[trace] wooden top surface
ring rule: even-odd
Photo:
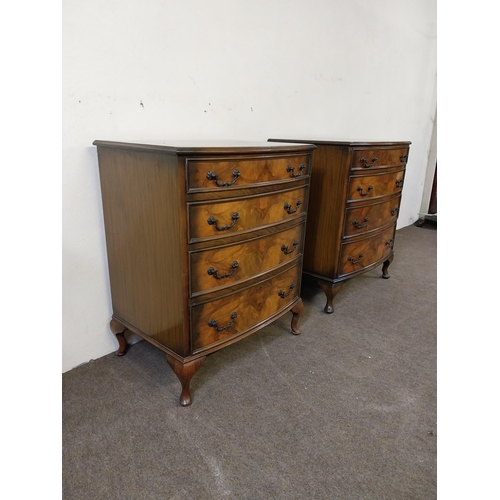
[[[390,146],[405,145],[409,145],[412,143],[409,141],[382,141],[378,142],[370,141],[356,141],[340,140],[318,139],[279,139],[271,138],[267,141],[281,143],[285,142],[296,143],[309,143],[317,145],[328,145],[351,146]]]
[[[144,151],[151,151],[175,154],[221,154],[244,153],[268,153],[302,151],[316,149],[315,145],[311,143],[300,143],[297,141],[292,144],[288,142],[246,141],[212,140],[162,141],[118,142],[114,141],[96,140],[92,144],[98,147],[105,147]]]

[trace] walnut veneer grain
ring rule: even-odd
[[[96,140],[97,146],[113,312],[110,327],[119,342],[118,355],[125,355],[128,346],[124,334],[129,329],[166,353],[168,363],[181,382],[180,404],[184,406],[191,404],[190,380],[208,355],[257,331],[287,312],[292,311],[291,329],[293,334],[299,334],[298,322],[303,306],[300,295],[306,215],[309,199],[311,156],[315,146],[310,144],[226,143],[139,144]]]
[[[357,142],[295,139],[269,139],[269,142],[311,143],[317,146],[313,153],[307,227],[304,254],[303,273],[316,279],[328,298],[324,309],[328,314],[333,312],[333,301],[345,281],[382,264],[382,278],[389,278],[388,268],[394,257],[394,239],[409,152],[410,142]]]

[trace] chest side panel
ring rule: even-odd
[[[149,153],[102,147],[98,149],[108,261],[113,309],[113,313],[166,347],[181,354],[186,354],[186,330],[184,325],[186,312],[184,296],[186,259],[184,255],[185,227],[181,211],[185,210],[179,187],[182,181],[179,177],[176,157],[157,153]]]
[[[304,258],[304,271],[333,278],[335,273],[335,265],[339,253],[344,209],[349,166],[350,151],[348,147],[325,145],[318,145],[317,149],[313,152],[310,187],[310,196],[308,212]]]

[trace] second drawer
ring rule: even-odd
[[[403,170],[398,172],[390,173],[361,176],[354,176],[350,177],[347,195],[347,201],[348,203],[387,196],[401,191],[403,186],[405,171]]]
[[[219,238],[232,234],[264,227],[301,216],[305,216],[307,197],[307,186],[294,190],[274,192],[245,198],[239,198],[218,202],[188,203],[189,220],[188,229],[188,238],[190,243],[205,239]]]

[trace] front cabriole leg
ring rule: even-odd
[[[128,329],[114,318],[110,322],[110,328],[112,332],[116,337],[119,343],[119,348],[115,355],[122,356],[126,354],[128,347],[128,345],[124,335],[124,332]]]
[[[324,312],[328,314],[332,314],[334,312],[333,301],[335,297],[338,293],[342,287],[344,283],[332,284],[334,283],[318,280],[318,284],[325,294],[327,300],[326,304],[324,308]]]
[[[189,406],[192,402],[189,385],[192,377],[195,373],[203,364],[206,358],[206,356],[201,357],[187,363],[183,363],[169,354],[166,354],[167,361],[181,383],[182,389],[179,401],[182,406]]]
[[[388,272],[388,268],[389,266],[392,262],[394,258],[394,254],[391,254],[383,264],[382,273],[382,278],[387,279],[388,279],[390,278],[390,274]]]
[[[291,310],[292,314],[291,327],[292,332],[294,335],[298,335],[301,333],[298,327],[298,322],[303,311],[304,307],[301,297],[296,303],[292,308]]]

